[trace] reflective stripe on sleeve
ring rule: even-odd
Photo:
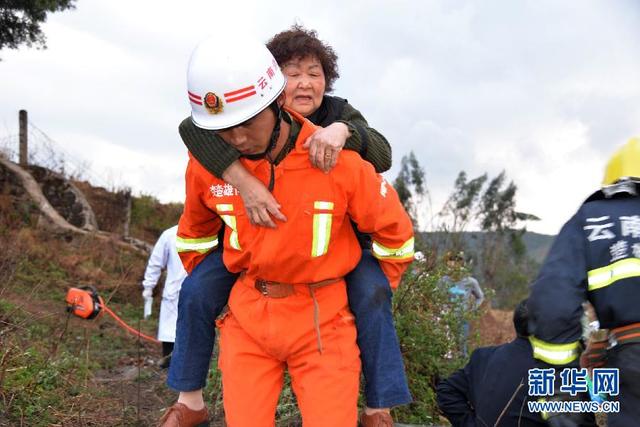
[[[177,252],[181,252],[194,251],[201,253],[205,253],[214,248],[218,245],[218,239],[217,235],[208,237],[200,238],[195,238],[191,239],[187,238],[176,237],[176,246]]]
[[[636,258],[627,258],[613,263],[607,266],[592,270],[588,272],[588,290],[593,291],[610,285],[619,280],[627,278],[640,276],[640,259]]]
[[[407,241],[399,248],[395,249],[393,248],[388,248],[382,245],[378,242],[374,240],[372,244],[373,253],[376,258],[384,260],[391,259],[406,259],[413,258],[414,254],[414,238],[412,237]]]
[[[533,354],[535,359],[538,359],[553,365],[564,365],[569,363],[576,359],[579,355],[579,341],[567,344],[554,344],[543,341],[530,335],[529,340],[533,348]]]

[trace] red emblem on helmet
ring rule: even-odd
[[[204,105],[208,111],[212,114],[217,114],[223,111],[223,105],[221,100],[219,96],[212,92],[208,92],[204,97]]]

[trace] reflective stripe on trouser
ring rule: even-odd
[[[323,343],[323,353],[318,352],[313,317],[313,303],[307,287],[300,287],[300,291],[286,298],[274,299],[262,296],[255,288],[251,288],[241,279],[233,289],[230,301],[231,311],[218,323],[220,327],[220,347],[219,364],[222,374],[225,415],[229,427],[273,427],[276,406],[281,389],[284,369],[288,367],[305,427],[355,426],[357,422],[357,404],[360,370],[360,362],[353,316],[347,308],[344,281],[314,290],[320,309],[320,331]],[[335,303],[343,304],[337,310]]]
[[[529,340],[533,348],[534,358],[553,365],[564,365],[569,363],[578,358],[580,350],[579,341],[566,344],[556,344],[545,342],[530,335]]]

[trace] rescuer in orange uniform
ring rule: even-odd
[[[234,188],[212,175],[191,156],[187,169],[186,180],[187,198],[179,226],[177,247],[187,271],[191,271],[208,251],[216,247],[223,222],[227,225],[224,238],[224,261],[229,271],[242,273],[229,297],[229,310],[218,319],[220,330],[219,366],[222,372],[225,415],[229,427],[273,426],[285,367],[289,370],[305,426],[355,426],[357,422],[357,405],[360,365],[354,322],[348,307],[344,277],[359,261],[361,250],[350,221],[355,221],[361,231],[372,235],[374,253],[393,288],[398,286],[401,275],[413,258],[413,236],[412,225],[393,188],[355,153],[341,151],[335,168],[329,175],[311,166],[308,153],[301,145],[316,130],[313,124],[291,110],[282,109],[285,80],[276,62],[263,44],[231,37],[224,40],[210,39],[201,43],[192,54],[188,74],[189,95],[192,100],[192,119],[197,126],[217,131],[222,138],[244,154],[243,165],[273,192],[287,220],[272,228],[253,226],[245,213],[242,199]]]

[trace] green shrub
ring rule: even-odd
[[[183,206],[181,203],[177,203],[161,204],[155,197],[148,195],[141,195],[132,198],[131,221],[131,234],[144,240],[151,241],[155,240],[164,230],[176,224],[182,212]]]
[[[438,421],[438,411],[435,396],[435,387],[438,381],[463,365],[466,361],[462,348],[463,324],[472,321],[478,316],[478,312],[463,306],[464,302],[452,299],[448,289],[440,281],[442,276],[447,275],[457,277],[467,274],[464,270],[452,271],[442,264],[432,267],[425,262],[415,263],[406,274],[394,297],[394,317],[404,359],[410,390],[414,399],[412,404],[394,409],[394,418],[407,423],[432,423]],[[473,346],[474,337],[469,337],[469,353]]]

